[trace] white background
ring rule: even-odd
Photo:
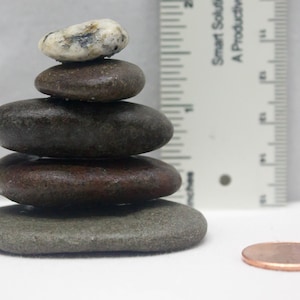
[[[0,299],[128,299],[225,299],[299,299],[299,273],[287,273],[261,270],[249,267],[241,262],[240,251],[249,244],[264,241],[289,240],[300,240],[298,228],[300,228],[300,203],[292,203],[286,208],[282,208],[253,211],[204,212],[208,219],[209,229],[207,237],[200,246],[191,250],[162,256],[129,257],[59,258],[46,258],[40,259],[0,256]],[[159,67],[158,0],[87,0],[83,1],[71,0],[0,0],[0,24],[1,28],[0,43],[0,103],[41,96],[33,87],[34,77],[46,67],[52,66],[54,62],[37,51],[37,42],[42,35],[52,30],[90,19],[107,17],[117,20],[129,31],[131,38],[130,45],[117,57],[138,64],[145,72],[147,79],[146,87],[136,100],[158,108],[159,90]],[[298,201],[300,197],[300,187],[298,176],[300,165],[300,106],[299,101],[300,91],[298,81],[300,81],[300,0],[290,0],[289,59],[289,202]],[[1,200],[3,205],[8,204],[5,200]]]

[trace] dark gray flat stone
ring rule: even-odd
[[[20,205],[11,206],[0,208],[0,250],[7,252],[26,255],[37,254],[78,253],[103,252],[164,252],[181,250],[195,246],[203,239],[207,230],[207,222],[201,213],[187,206],[164,200],[157,200],[134,206],[119,206],[112,209],[100,210],[68,210],[57,212],[36,209]]]
[[[108,205],[119,203],[127,203],[142,202],[163,197],[172,194],[177,191],[181,184],[181,179],[179,174],[175,168],[170,165],[158,160],[152,158],[140,156],[131,157],[117,160],[89,160],[41,159],[35,156],[30,156],[22,154],[12,154],[5,157],[0,160],[0,193],[11,200],[19,203],[41,207],[54,207],[87,206],[103,204]]]
[[[137,66],[131,63],[123,61],[111,59],[107,59],[81,63],[71,63],[58,65],[50,68],[38,75],[35,81],[35,85],[38,90],[45,94],[60,98],[72,100],[91,101],[108,102],[130,98],[138,94],[143,88],[145,84],[145,78],[141,69]]]
[[[51,98],[46,99],[37,99],[25,100],[6,104],[0,107],[0,145],[14,151],[42,156],[57,157],[121,157],[144,153],[160,148],[170,140],[173,134],[173,127],[169,120],[161,113],[147,106],[126,102],[117,102],[108,104],[73,101],[67,101]]]

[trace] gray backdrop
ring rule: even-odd
[[[4,103],[29,98],[42,96],[34,89],[33,82],[36,75],[46,68],[56,64],[53,60],[49,59],[40,53],[37,48],[37,41],[47,32],[73,24],[93,19],[104,18],[112,18],[121,23],[129,32],[131,41],[126,49],[119,54],[118,58],[130,61],[140,66],[146,74],[147,82],[145,89],[137,96],[136,101],[158,108],[159,102],[159,0],[28,0],[0,0],[0,24],[1,30],[0,43],[0,104]],[[300,169],[300,136],[299,132],[300,126],[300,105],[298,100],[300,93],[300,88],[298,82],[300,78],[300,0],[290,0],[289,61],[289,177],[289,200],[300,200],[300,186],[298,178],[298,173]],[[8,152],[0,149],[0,156]]]

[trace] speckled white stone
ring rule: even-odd
[[[103,19],[101,20],[93,20],[72,26],[46,34],[39,42],[39,49],[46,55],[60,62],[80,62],[93,60],[102,57],[110,57],[125,48],[129,41],[128,33],[115,21],[108,19]]]

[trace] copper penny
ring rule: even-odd
[[[250,265],[260,268],[273,270],[290,271],[300,271],[300,243],[294,242],[271,242],[269,243],[265,243],[255,244],[250,246],[246,248],[242,251],[242,255],[243,261]]]

